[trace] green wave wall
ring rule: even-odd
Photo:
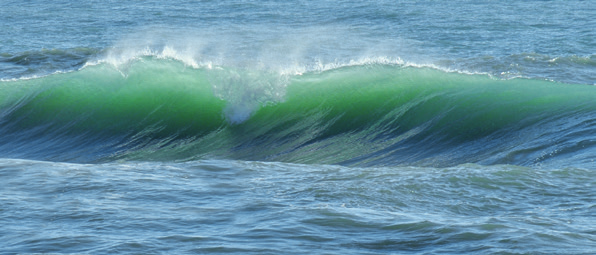
[[[535,165],[547,163],[565,165],[571,154],[575,163],[589,163],[595,149],[596,133],[594,126],[596,87],[526,79],[499,80],[483,75],[453,73],[427,68],[375,64],[339,67],[331,70],[308,72],[302,75],[288,75],[268,70],[254,70],[225,67],[190,68],[177,61],[147,58],[117,68],[107,64],[90,66],[75,72],[56,74],[40,78],[5,81],[0,84],[0,133],[0,156],[5,157],[82,162],[101,162],[117,160],[183,161],[211,158],[276,161],[303,163],[355,165],[425,165],[440,166],[466,163]]]

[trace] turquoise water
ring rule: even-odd
[[[467,2],[374,1],[363,3],[352,1],[186,2],[147,1],[142,3],[37,1],[5,1],[0,4],[0,241],[0,254],[130,254],[194,254],[198,253],[295,254],[591,254],[596,253],[596,182],[594,157],[596,153],[596,21],[596,4],[586,1]]]

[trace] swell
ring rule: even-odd
[[[0,102],[0,157],[79,162],[107,162],[117,160],[152,161],[182,161],[211,158],[370,166],[400,165],[445,166],[467,163],[533,165],[589,165],[596,149],[595,89],[591,86],[525,79],[497,80],[484,75],[449,73],[433,69],[386,64],[369,64],[348,66],[300,75],[289,75],[263,70],[236,69],[219,67],[190,68],[174,60],[146,58],[118,68],[105,64],[89,66],[75,72],[51,75],[43,78],[2,82],[0,86],[3,96]]]
[[[0,53],[0,79],[16,79],[20,77],[29,77],[42,76],[58,72],[62,72],[66,70],[74,70],[81,67],[92,57],[101,52],[101,50],[90,48],[72,48],[68,49],[44,49],[37,51],[29,51],[17,53]]]

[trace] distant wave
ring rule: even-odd
[[[75,70],[82,67],[94,56],[101,52],[101,50],[90,48],[82,48],[62,49],[44,49],[36,51],[29,51],[17,53],[0,53],[0,80],[5,81],[10,80],[39,77],[59,72],[65,72]]]
[[[493,79],[487,75],[455,73],[390,61],[368,60],[302,72],[285,72],[276,70],[212,65],[187,68],[188,64],[181,60],[165,57],[141,56],[118,65],[98,61],[77,71],[36,78],[0,82],[0,117],[0,157],[73,162],[108,162],[118,160],[151,161],[182,161],[211,158],[370,166],[416,165],[421,166],[446,166],[467,163],[533,165],[579,165],[591,163],[596,147],[596,87],[520,78],[507,80]]]

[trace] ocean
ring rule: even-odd
[[[1,0],[0,11],[0,254],[535,254],[596,254],[596,2],[580,0],[476,1],[325,1],[97,1]]]

